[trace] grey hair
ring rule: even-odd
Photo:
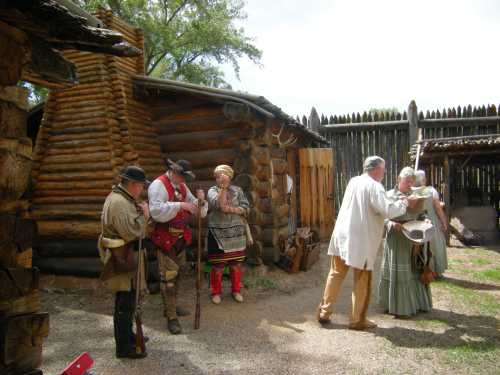
[[[380,157],[375,155],[376,156],[370,156],[366,158],[363,164],[363,171],[365,172],[369,172],[375,169],[380,165],[385,163],[384,159]]]
[[[409,167],[404,167],[401,171],[399,175],[400,178],[404,178],[415,177],[415,172],[413,168]]]
[[[415,172],[415,183],[417,186],[421,186],[423,183],[426,177],[425,171],[423,170],[418,170],[416,171]]]

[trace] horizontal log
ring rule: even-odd
[[[241,187],[244,190],[251,191],[257,189],[259,185],[259,181],[256,176],[249,174],[240,174],[235,177],[233,181],[234,185]]]
[[[93,211],[87,210],[83,211],[59,209],[45,209],[42,208],[38,209],[33,209],[32,213],[32,217],[37,220],[76,220],[80,219],[91,220],[99,220],[101,216],[101,211]]]
[[[188,149],[193,151],[206,150],[212,150],[224,148],[230,148],[235,146],[235,142],[249,135],[244,130],[238,129],[229,129],[225,130],[207,131],[203,132],[185,133],[162,135],[159,138],[163,152],[176,152]]]
[[[34,197],[56,197],[63,196],[67,197],[69,196],[73,197],[84,196],[99,196],[101,195],[106,196],[110,193],[111,189],[85,189],[63,190],[40,190],[35,188],[33,193]]]
[[[288,204],[282,204],[284,205],[276,206],[274,208],[274,210],[273,210],[276,217],[287,217],[289,216],[290,208]]]
[[[117,176],[111,171],[95,171],[91,172],[78,172],[56,173],[44,173],[38,175],[37,181],[69,181],[67,180],[76,181],[83,181],[88,180],[92,181],[101,180],[112,180]]]
[[[99,204],[102,206],[107,195],[103,195],[101,196],[65,196],[43,197],[33,197],[33,204],[36,206],[44,205],[65,204]]]
[[[97,247],[97,239],[91,239],[87,240],[58,240],[40,241],[34,246],[37,256],[48,257],[98,257],[99,255]]]
[[[42,164],[40,167],[40,172],[46,172],[50,173],[65,172],[88,171],[94,170],[97,171],[108,171],[112,170],[112,165],[110,160],[106,162],[84,163],[51,164],[53,165]]]
[[[239,156],[234,162],[233,168],[235,172],[235,174],[240,174],[244,173],[251,174],[255,174],[260,167],[260,165],[255,157],[251,156]]]
[[[9,213],[10,214],[15,214],[25,212],[28,210],[30,203],[26,200],[19,200],[15,199],[17,200],[2,200],[0,206],[0,215]]]
[[[218,116],[222,119],[224,119],[223,107],[217,104],[211,105],[195,103],[197,104],[178,105],[178,104],[172,108],[164,106],[162,100],[159,107],[153,105],[152,108],[153,120],[158,123],[165,123],[168,121],[199,120],[197,121],[203,122],[208,118],[213,118]],[[150,100],[147,104],[151,104]]]
[[[84,277],[89,277],[98,278],[101,272],[103,265],[100,259],[95,257],[39,257],[41,258],[36,258],[35,265],[44,273],[59,275],[64,275]]]
[[[68,239],[72,240],[83,239],[97,239],[101,231],[101,225],[100,220],[95,220],[91,221],[85,220],[37,220],[39,236],[40,239]]]
[[[63,148],[68,149],[66,148],[78,149],[82,147],[88,147],[108,145],[110,141],[108,140],[110,139],[103,138],[105,139],[83,140],[70,141],[54,143],[49,146],[52,148]]]
[[[0,272],[0,285],[3,285],[0,289],[0,300],[10,300],[20,296],[20,292],[25,295],[31,293],[39,288],[39,270],[35,268],[25,268],[18,267],[14,268],[8,268],[9,272],[15,281],[15,286],[6,272]]]
[[[43,160],[43,164],[55,164],[78,163],[100,162],[111,159],[111,152],[96,152],[91,154],[84,154],[76,153],[72,155],[62,155],[46,156]]]
[[[96,146],[86,147],[82,147],[78,149],[78,154],[90,154],[102,152],[107,152],[111,151],[112,147],[109,143],[108,145]],[[61,155],[74,155],[74,150],[70,148],[68,149],[61,149],[57,148],[55,149],[49,148],[42,153],[46,156]],[[114,154],[120,153],[121,151],[114,148]]]
[[[165,151],[165,156],[173,160],[177,160],[182,159],[187,160],[191,162],[193,168],[210,167],[214,167],[220,164],[232,164],[237,155],[235,148],[228,148],[224,149],[219,149],[204,151],[171,152]]]
[[[67,190],[90,189],[110,189],[113,184],[113,180],[100,180],[96,181],[70,181],[62,182],[58,181],[38,182],[35,187],[36,190]]]
[[[80,134],[91,133],[108,132],[108,126],[102,125],[96,124],[98,125],[84,126],[59,128],[49,128],[47,132],[49,136],[54,136],[70,134]]]

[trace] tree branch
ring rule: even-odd
[[[159,58],[153,63],[151,67],[147,69],[147,71],[146,75],[150,75],[163,58],[167,55],[169,51],[163,51],[165,52],[161,53]]]
[[[165,26],[168,26],[171,22],[176,16],[187,4],[189,0],[184,0],[177,8],[167,20],[165,24]]]

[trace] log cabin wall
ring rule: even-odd
[[[232,165],[235,171],[234,183],[242,187],[252,206],[252,213],[249,218],[249,222],[255,241],[254,245],[249,251],[249,258],[251,262],[260,263],[263,245],[261,239],[261,212],[257,207],[260,203],[259,184],[267,187],[269,174],[265,169],[269,169],[269,164],[261,166],[251,153],[262,144],[261,138],[263,123],[255,119],[247,118],[236,118],[227,113],[238,104],[232,103],[210,103],[176,95],[175,99],[162,99],[148,100],[154,124],[158,133],[164,157],[174,160],[183,159],[190,161],[197,179],[188,185],[193,192],[199,187],[206,191],[215,184],[213,173],[216,166],[220,164]],[[206,232],[206,222],[203,222],[203,239]],[[157,166],[164,169],[164,162]]]
[[[80,83],[68,89],[53,89],[49,95],[37,140],[33,173],[34,193],[32,209],[34,218],[38,221],[40,240],[40,254],[47,256],[56,256],[61,247],[57,242],[67,240],[85,243],[82,249],[78,249],[73,256],[96,256],[95,242],[100,230],[100,214],[104,200],[111,188],[120,169],[125,165],[134,164],[142,166],[150,178],[160,174],[161,153],[156,131],[152,126],[148,110],[142,103],[135,100],[132,93],[132,75],[144,73],[143,54],[136,57],[121,57],[69,50],[63,54],[76,65]],[[112,15],[110,11],[101,10],[97,15],[104,23],[105,27],[121,32],[126,42],[143,50],[144,38],[141,30],[130,26]]]

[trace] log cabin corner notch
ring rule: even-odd
[[[300,186],[299,149],[318,147],[326,143],[325,139],[296,121],[263,97],[224,89],[213,88],[170,80],[151,78],[137,74],[133,79],[134,98],[148,107],[153,126],[158,133],[162,154],[171,159],[186,159],[190,161],[198,178],[192,187],[200,186],[206,190],[214,184],[212,173],[215,166],[223,163],[232,165],[236,172],[234,183],[243,188],[252,206],[249,222],[256,243],[249,251],[249,261],[259,264],[263,260],[270,263],[278,261],[280,243],[299,221],[300,195],[296,193]],[[288,175],[295,186],[288,196]]]

